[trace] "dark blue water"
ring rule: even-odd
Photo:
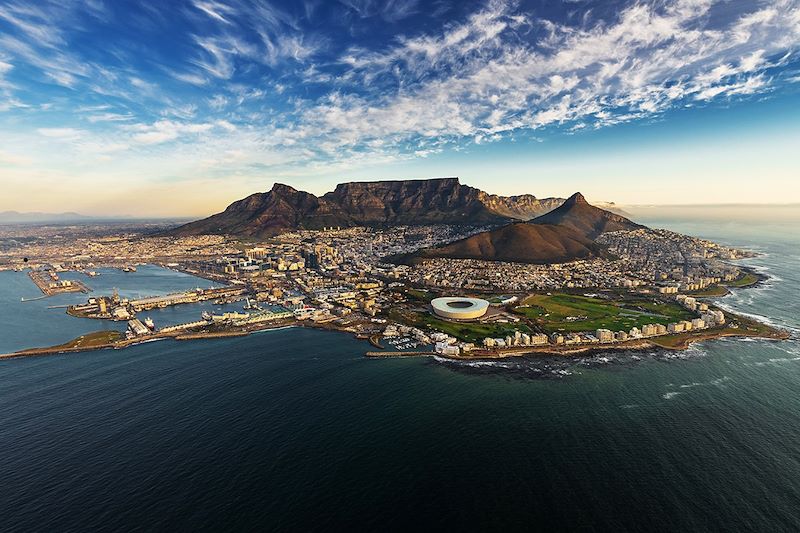
[[[511,360],[497,363],[452,364],[432,359],[369,360],[361,356],[368,346],[343,334],[292,328],[240,338],[191,342],[160,341],[123,350],[1,361],[0,366],[0,528],[23,530],[252,530],[409,529],[413,528],[620,531],[730,530],[741,531],[790,531],[800,529],[800,347],[796,340],[784,343],[729,340],[709,342],[682,354],[624,354],[603,358]],[[762,236],[722,226],[693,231],[738,244],[756,243],[770,255],[750,261],[775,277],[767,286],[727,297],[726,306],[767,316],[795,330],[798,326],[798,237],[765,224]]]

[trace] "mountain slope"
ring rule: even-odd
[[[318,229],[330,226],[358,226],[445,224],[503,224],[518,220],[527,220],[552,208],[564,200],[551,198],[539,200],[530,195],[507,197],[490,195],[478,189],[461,184],[457,177],[440,179],[367,182],[351,182],[338,185],[335,190],[320,197],[277,183],[270,192],[254,194],[232,204],[223,212],[177,228],[169,233],[179,236],[206,234],[227,234],[246,237],[264,237],[294,229]]]
[[[590,205],[580,193],[576,193],[554,210],[525,223],[514,223],[489,231],[479,233],[443,246],[421,250],[394,260],[411,264],[430,258],[475,259],[539,264],[568,262],[574,260],[605,256],[605,249],[594,242],[596,237],[605,231],[632,230],[644,227],[621,216]]]
[[[349,225],[350,217],[338,206],[307,192],[299,191],[287,185],[275,184],[270,192],[256,193],[233,203],[224,211],[202,220],[192,222],[174,229],[169,233],[179,236],[206,234],[227,234],[246,237],[260,237],[273,235],[285,229],[304,228],[321,228],[326,226]]]
[[[532,220],[531,223],[536,224],[557,225],[571,229],[583,236],[593,240],[603,232],[640,229],[644,227],[620,215],[590,205],[580,193],[575,193],[560,206],[553,210]]]
[[[539,199],[534,196],[529,194],[505,197],[486,193],[481,191],[479,195],[479,200],[491,210],[501,215],[511,218],[523,221],[527,221],[552,210],[564,203],[564,198],[545,198]]]
[[[600,256],[604,253],[601,248],[589,239],[571,229],[561,226],[536,224],[521,222],[507,225],[497,229],[476,234],[466,238],[440,247],[422,250],[400,260],[412,264],[421,260],[431,258],[476,259],[537,264],[558,263],[580,259]]]

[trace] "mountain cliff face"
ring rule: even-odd
[[[593,240],[603,233],[613,231],[627,231],[644,228],[644,226],[637,224],[622,216],[591,205],[585,199],[581,193],[575,193],[560,206],[547,213],[532,220],[532,224],[540,224],[557,225],[571,229],[588,238]]]
[[[271,191],[251,195],[230,205],[225,211],[202,220],[187,224],[172,231],[173,235],[226,234],[248,237],[263,237],[294,229],[318,229],[331,226],[377,226],[393,224],[414,225],[439,223],[448,224],[500,224],[520,220],[527,220],[560,204],[564,200],[551,198],[539,200],[530,195],[507,197],[490,195],[478,189],[461,184],[457,178],[367,182],[351,182],[338,185],[335,190],[320,197],[277,183]]]
[[[480,224],[501,221],[505,216],[492,211],[480,201],[479,196],[482,191],[461,184],[457,178],[445,178],[441,179],[344,183],[337,186],[333,192],[325,194],[322,198],[339,206],[356,220],[367,225],[394,224],[468,223]]]
[[[297,190],[287,185],[275,184],[271,191],[264,193],[256,193],[233,203],[224,211],[207,218],[181,226],[172,231],[173,235],[182,236],[206,234],[227,234],[245,237],[260,237],[275,234],[285,229],[302,228],[313,228],[337,225],[348,225],[349,218],[338,206],[319,198],[312,194]]]
[[[504,197],[504,196],[493,195],[480,191],[479,196],[479,200],[491,210],[502,215],[519,220],[526,221],[548,212],[558,207],[564,202],[564,198],[546,198],[540,199],[528,194],[522,195]]]

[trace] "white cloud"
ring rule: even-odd
[[[461,138],[484,140],[488,135],[581,121],[597,127],[648,117],[689,101],[708,101],[716,98],[747,95],[769,90],[771,79],[763,73],[772,66],[767,57],[797,48],[800,42],[800,8],[795,1],[777,0],[732,22],[727,28],[707,28],[713,0],[674,0],[656,4],[635,4],[621,12],[616,22],[584,27],[568,26],[515,13],[515,3],[495,0],[460,24],[446,26],[441,33],[401,39],[394,45],[380,52],[352,48],[339,59],[345,71],[338,77],[339,89],[304,109],[295,125],[281,129],[279,137],[296,142],[313,142],[332,157],[342,157],[348,147],[369,146],[374,139],[386,139],[380,150],[406,150],[403,145],[417,138],[430,148]],[[527,44],[520,36],[532,27],[546,30],[541,40]],[[366,95],[357,89],[366,86],[377,88]]]
[[[118,113],[109,112],[105,113],[94,114],[87,117],[90,123],[104,122],[120,122],[133,120],[134,118],[133,114],[129,113],[123,113],[125,114]]]
[[[136,131],[132,138],[135,142],[146,145],[163,143],[177,139],[182,135],[206,133],[215,126],[209,123],[184,123],[168,120],[161,120],[149,125],[135,125],[132,130]]]
[[[61,128],[40,128],[36,131],[41,135],[50,138],[69,140],[76,139],[81,137],[86,133],[83,131],[78,129],[67,127]]]
[[[568,133],[652,117],[669,109],[768,92],[777,78],[772,70],[800,45],[800,9],[797,0],[774,0],[737,8],[750,12],[722,23],[711,19],[726,0],[664,0],[632,3],[614,17],[600,22],[595,15],[559,23],[523,11],[514,0],[489,0],[475,13],[425,33],[391,38],[380,47],[367,50],[352,46],[335,57],[311,63],[328,43],[323,36],[301,30],[293,16],[267,3],[237,3],[220,0],[194,0],[193,7],[181,12],[197,24],[188,43],[191,51],[177,62],[158,66],[158,72],[194,86],[171,92],[173,80],[96,64],[55,43],[68,41],[69,32],[57,27],[49,41],[34,42],[35,24],[44,32],[58,21],[41,18],[36,7],[23,12],[24,3],[14,2],[13,22],[19,33],[0,36],[0,111],[23,106],[24,88],[12,87],[7,80],[25,62],[61,86],[97,93],[75,112],[95,126],[39,129],[39,135],[72,143],[82,153],[172,157],[183,170],[202,160],[207,171],[254,169],[303,173],[425,156],[460,144],[494,141],[518,132],[558,126]],[[353,13],[386,18],[411,16],[422,5],[415,1],[361,2],[352,3]],[[308,92],[293,89],[303,82],[314,85]],[[301,96],[327,89],[323,96]],[[66,110],[56,98],[53,109]]]

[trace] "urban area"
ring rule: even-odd
[[[740,317],[733,321],[703,298],[730,287],[758,283],[758,275],[733,262],[751,254],[669,231],[644,229],[606,233],[599,238],[614,257],[541,265],[433,258],[412,266],[390,262],[393,257],[471,235],[486,228],[435,225],[376,228],[328,228],[317,231],[296,231],[253,242],[213,235],[179,238],[160,236],[156,228],[124,228],[116,231],[60,228],[4,228],[0,234],[0,269],[25,270],[45,297],[59,292],[86,292],[86,302],[66,309],[73,316],[128,322],[127,342],[153,336],[236,334],[269,327],[304,325],[346,331],[371,342],[377,350],[370,355],[433,353],[449,356],[500,356],[546,349],[553,351],[612,345],[630,345],[633,341],[739,327]],[[118,293],[93,294],[90,281],[100,267],[110,267],[133,273],[140,264],[154,264],[215,281],[214,288],[136,299],[121,298]],[[197,319],[183,324],[158,327],[146,314],[147,310],[208,300],[217,303],[241,302],[241,311],[198,314]],[[86,283],[60,280],[59,272],[76,271],[86,274]]]

